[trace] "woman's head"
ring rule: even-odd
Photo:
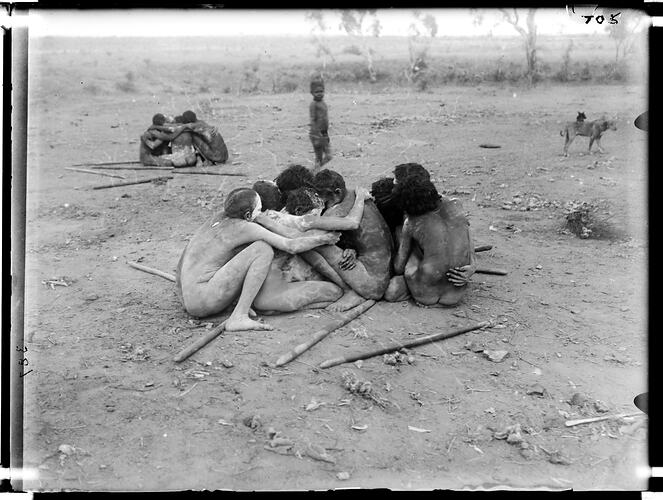
[[[421,215],[436,209],[439,205],[440,196],[432,182],[416,176],[414,177],[408,177],[400,184],[399,195],[400,207],[409,215],[414,216]]]
[[[261,211],[262,203],[259,195],[255,190],[248,188],[238,188],[231,191],[226,198],[224,205],[224,212],[227,217],[232,218],[244,219],[248,221],[253,221]]]
[[[430,180],[430,173],[421,165],[417,163],[405,163],[397,165],[394,169],[394,176],[396,184],[403,182],[406,178],[411,177],[417,177],[426,180]]]
[[[324,207],[324,202],[313,189],[307,188],[299,188],[289,192],[285,206],[286,211],[291,214],[299,216],[312,213],[318,215],[319,215]]]
[[[278,211],[283,208],[283,204],[281,201],[281,193],[277,185],[272,181],[260,180],[254,183],[253,188],[258,194],[260,197],[262,205],[262,210],[264,211],[269,209]]]
[[[324,169],[317,173],[313,180],[313,186],[320,197],[324,200],[327,207],[332,206],[341,202],[345,198],[347,191],[344,179],[339,173],[328,169]]]
[[[276,177],[275,182],[281,193],[281,200],[284,205],[285,203],[289,192],[298,188],[310,186],[314,177],[312,172],[307,168],[301,165],[292,164],[286,168]]]

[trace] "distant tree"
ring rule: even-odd
[[[322,57],[322,63],[323,71],[326,67],[328,57],[333,63],[335,59],[325,37],[328,27],[323,16],[323,12],[319,10],[315,11],[307,11],[304,18],[312,24],[311,32],[312,36],[312,42],[316,48],[316,57]]]
[[[520,35],[523,41],[526,54],[527,68],[526,75],[530,85],[533,83],[538,70],[537,49],[537,25],[535,21],[536,9],[532,8],[528,9],[523,25],[521,19],[518,9],[512,9],[499,9],[502,16],[501,22],[505,22],[512,26]],[[485,12],[477,9],[472,9],[471,13],[473,17],[473,24],[477,26],[481,25],[485,20]]]
[[[528,9],[524,26],[519,25],[520,19],[518,10],[514,8],[509,10],[505,9],[500,9],[503,15],[504,20],[508,23],[521,35],[525,47],[527,63],[527,75],[530,86],[538,70],[537,49],[537,26],[535,21],[536,9]]]
[[[341,21],[339,27],[343,30],[358,43],[368,69],[370,82],[376,82],[376,73],[373,58],[373,51],[368,45],[368,37],[379,37],[382,27],[376,13],[376,9],[345,9],[341,11]]]
[[[414,19],[409,26],[408,35],[409,66],[406,72],[407,79],[411,81],[424,70],[427,68],[427,56],[432,42],[438,31],[438,26],[435,18],[431,13],[424,14],[420,11],[416,10],[412,12]]]
[[[649,22],[648,18],[636,11],[628,11],[628,16],[623,13],[615,19],[619,22],[615,24],[608,24],[606,27],[609,37],[613,39],[615,43],[615,60],[614,65],[616,67],[634,51],[637,39],[641,31]]]

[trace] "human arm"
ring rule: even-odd
[[[248,223],[245,230],[244,239],[248,241],[254,241],[261,240],[273,247],[291,254],[301,253],[322,245],[334,244],[338,241],[339,233],[327,233],[315,236],[305,236],[293,238],[288,238],[275,233],[256,223]]]
[[[403,225],[400,235],[397,254],[394,260],[394,275],[403,275],[407,260],[410,254],[412,242],[412,238],[409,221],[406,219]]]
[[[294,227],[287,226],[272,218],[264,212],[261,212],[254,220],[254,222],[275,233],[288,238],[297,238],[305,235],[303,231]],[[301,219],[301,216],[294,216],[290,214],[278,214],[282,217],[288,216],[292,218],[293,221]]]
[[[450,269],[447,273],[448,280],[455,286],[463,286],[470,282],[470,278],[475,272],[477,267],[476,264],[473,239],[468,227],[468,240],[469,244],[470,264]]]
[[[297,225],[302,231],[310,229],[339,230],[339,231],[348,230],[356,230],[359,226],[363,215],[365,199],[370,199],[370,193],[366,189],[357,187],[355,191],[355,198],[353,206],[346,216],[342,217],[334,216],[327,216],[323,217],[316,215],[308,215],[302,216]]]

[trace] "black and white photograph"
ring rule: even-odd
[[[648,490],[647,333],[649,16],[646,11],[570,5],[565,8],[228,9],[36,9],[25,12],[25,157],[24,276],[11,300],[22,307],[22,334],[13,354],[12,378],[22,384],[22,490],[33,492],[89,491],[156,492],[187,490],[277,491],[382,488],[397,490]]]

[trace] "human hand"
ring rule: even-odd
[[[356,251],[353,249],[344,249],[342,255],[341,261],[339,263],[339,267],[344,270],[349,270],[353,269],[356,265]]]
[[[341,234],[340,232],[329,232],[319,237],[321,240],[321,244],[336,244],[340,238]]]
[[[470,278],[473,273],[474,273],[474,269],[472,265],[464,266],[453,268],[448,271],[446,275],[449,281],[455,286],[461,287],[465,285],[471,281]]]
[[[294,219],[294,223],[297,229],[301,231],[306,231],[311,229],[314,217],[316,217],[312,215],[308,214],[307,215],[301,216]]]
[[[358,197],[363,197],[364,199],[365,200],[372,199],[372,197],[369,191],[365,188],[357,186],[355,190],[357,198]]]

